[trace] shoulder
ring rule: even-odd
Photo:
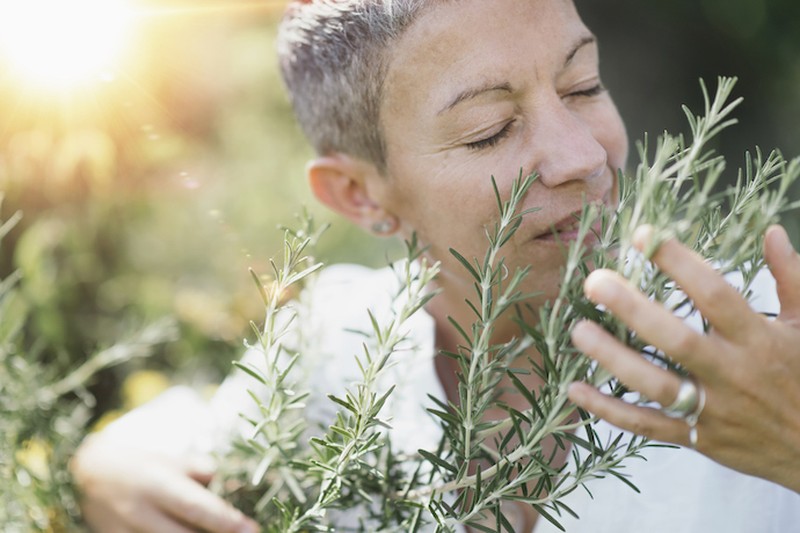
[[[369,312],[377,318],[386,318],[392,309],[392,304],[402,284],[394,268],[389,266],[377,269],[354,264],[335,264],[326,267],[306,286],[300,299],[299,313],[303,320],[303,329],[322,326],[327,331],[361,327],[369,324]]]
[[[328,400],[329,393],[340,396],[350,387],[362,380],[362,364],[365,351],[375,355],[377,337],[373,330],[374,324],[383,329],[397,322],[397,308],[405,297],[402,269],[399,265],[377,269],[348,264],[338,264],[324,268],[306,288],[301,298],[297,319],[300,338],[301,363],[310,393],[307,412],[309,417],[318,421],[331,421],[336,415],[337,406]],[[402,338],[392,349],[391,359],[378,377],[377,390],[395,389],[382,410],[386,418],[392,420],[391,438],[398,449],[415,450],[423,443],[434,448],[438,442],[438,431],[422,405],[428,393],[444,399],[434,365],[434,319],[422,308],[414,313],[404,318],[401,328]]]
[[[375,269],[361,265],[342,263],[324,267],[306,290],[311,294],[313,300],[334,296],[342,296],[349,295],[348,302],[359,296],[366,299],[377,292],[383,292],[391,290],[392,285],[396,284],[391,268],[387,267]]]
[[[325,268],[306,286],[297,303],[295,325],[303,352],[310,354],[315,366],[342,363],[345,368],[357,368],[352,355],[362,353],[365,345],[370,345],[374,338],[373,325],[385,326],[394,320],[399,295],[403,295],[401,277],[395,267],[376,269],[350,264],[337,264]],[[430,316],[421,308],[406,323],[408,336],[413,339],[432,328]]]

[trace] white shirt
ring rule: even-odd
[[[588,492],[580,487],[563,500],[581,519],[562,514],[559,520],[569,533],[783,533],[800,531],[800,496],[771,482],[738,473],[688,449],[647,448],[644,453],[647,460],[627,459],[623,466],[641,493],[637,493],[613,476],[587,482]],[[338,394],[360,377],[354,355],[361,353],[364,337],[352,330],[369,330],[368,308],[380,321],[388,317],[392,289],[397,285],[390,269],[373,270],[353,265],[339,265],[324,269],[311,292],[306,313],[300,318],[304,338],[310,340],[302,360],[312,392],[307,407],[310,424],[330,422],[337,408],[325,397],[329,393]],[[228,377],[210,403],[203,402],[189,390],[177,388],[111,425],[106,431],[123,439],[126,444],[175,455],[193,451],[203,452],[224,447],[232,431],[243,431],[238,414],[255,407],[246,390],[255,386],[254,380],[238,370]],[[396,388],[382,412],[391,422],[390,436],[394,450],[413,452],[420,448],[435,449],[442,435],[439,426],[426,409],[432,405],[428,395],[447,401],[435,369],[434,320],[421,309],[407,321],[409,338],[403,349],[393,356],[394,364],[384,373],[379,390],[394,384]],[[779,309],[772,277],[765,271],[754,281],[752,304],[756,310],[775,312]],[[600,420],[595,429],[602,439],[621,431]],[[534,533],[554,533],[560,530],[540,516]],[[258,356],[253,350],[246,357]]]

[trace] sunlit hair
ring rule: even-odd
[[[342,152],[373,163],[382,174],[386,171],[387,155],[381,127],[380,107],[389,58],[388,50],[425,8],[444,0],[313,0],[291,2],[280,26],[278,38],[278,52],[282,74],[297,118],[306,135],[319,154]]]

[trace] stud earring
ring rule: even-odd
[[[389,220],[385,219],[383,220],[374,222],[371,226],[372,231],[377,234],[386,234],[390,232],[393,228],[393,223]]]

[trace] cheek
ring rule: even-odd
[[[421,232],[432,233],[450,230],[454,233],[479,230],[497,214],[491,183],[492,170],[482,168],[481,164],[472,157],[457,161],[455,157],[448,155],[443,157],[431,157],[398,167],[394,175],[400,177],[387,198],[387,205],[410,226]],[[498,186],[503,187],[498,179]]]
[[[458,276],[465,273],[462,266],[456,262],[449,250],[454,249],[466,257],[470,258],[483,256],[488,245],[483,229],[497,217],[497,209],[490,194],[473,184],[466,183],[462,186],[442,188],[427,188],[426,192],[408,198],[400,210],[404,224],[406,236],[410,236],[412,231],[416,231],[420,244],[429,248],[428,255],[434,259],[442,261],[444,270]]]
[[[596,139],[603,147],[607,155],[607,164],[611,174],[612,183],[611,200],[612,204],[616,206],[619,200],[619,184],[617,177],[619,170],[626,171],[628,151],[628,139],[624,124],[613,103],[609,103],[599,118],[593,123],[598,125],[593,130]]]
[[[628,149],[628,139],[626,130],[623,122],[613,103],[609,103],[609,105],[603,112],[597,123],[602,126],[596,128],[598,140],[605,149],[608,155],[608,165],[615,174],[620,169],[625,169],[627,163]]]
[[[409,236],[414,230],[423,244],[431,247],[430,254],[447,265],[452,257],[448,250],[452,247],[467,257],[483,257],[488,245],[484,229],[491,226],[500,215],[491,181],[493,175],[502,198],[508,198],[513,181],[520,175],[520,150],[495,150],[490,155],[462,150],[456,150],[430,155],[420,155],[397,149],[389,160],[390,186],[385,191],[382,204],[403,222],[405,236]]]

